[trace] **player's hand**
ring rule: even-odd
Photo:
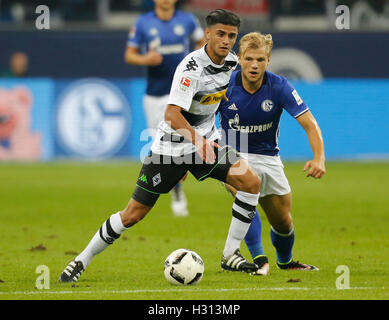
[[[306,177],[312,177],[316,179],[318,179],[322,177],[325,173],[326,171],[324,161],[314,159],[314,160],[307,161],[305,165],[303,170],[306,171],[308,170]]]
[[[146,64],[149,66],[157,66],[161,64],[163,60],[163,58],[161,54],[154,50],[149,50],[145,56],[146,62]]]
[[[205,163],[212,164],[214,163],[216,159],[216,155],[214,151],[214,147],[219,148],[219,146],[216,142],[207,140],[207,139],[202,138],[204,139],[197,139],[200,140],[196,144],[197,153],[198,153],[200,157]]]

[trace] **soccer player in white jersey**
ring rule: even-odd
[[[130,64],[145,66],[147,67],[147,84],[146,93],[143,99],[143,107],[145,114],[150,135],[154,136],[159,123],[163,118],[167,104],[171,85],[176,67],[190,51],[190,47],[194,42],[196,50],[204,45],[204,32],[197,19],[193,14],[176,10],[175,7],[177,0],[154,0],[155,4],[154,11],[143,14],[139,16],[134,26],[130,29],[125,56],[125,61]],[[187,202],[181,183],[178,183],[173,189],[171,193],[172,198],[171,207],[174,214],[178,216],[184,216],[188,215]]]
[[[307,173],[307,177],[320,178],[325,174],[325,163],[324,146],[321,131],[314,117],[307,106],[286,78],[274,74],[266,70],[270,60],[270,54],[273,44],[271,35],[264,35],[255,32],[244,35],[240,40],[238,57],[241,70],[233,73],[227,93],[228,102],[222,102],[219,108],[221,124],[224,140],[239,151],[241,155],[257,173],[262,181],[259,202],[266,215],[271,226],[271,239],[277,254],[277,264],[280,269],[291,270],[318,270],[313,266],[292,260],[292,250],[295,239],[291,213],[292,198],[289,184],[284,172],[282,162],[279,155],[278,139],[281,114],[284,109],[296,119],[306,132],[313,154],[313,159],[306,162],[304,169]],[[260,268],[257,273],[267,274],[269,270],[268,259],[264,253],[261,241],[261,222],[257,211],[245,240],[254,261]],[[234,188],[227,186],[234,194]],[[222,264],[223,269],[230,268]]]
[[[62,282],[72,282],[77,281],[94,256],[108,247],[125,231],[144,218],[154,205],[161,194],[168,193],[189,171],[200,181],[210,177],[229,184],[237,190],[232,209],[232,217],[221,262],[233,270],[254,273],[258,270],[258,266],[245,260],[240,253],[240,245],[250,226],[258,201],[261,182],[258,176],[234,150],[220,141],[220,134],[214,124],[216,111],[227,89],[230,77],[237,64],[237,56],[231,50],[237,39],[240,20],[234,13],[218,8],[206,17],[207,27],[205,31],[207,43],[204,47],[187,55],[178,66],[174,76],[164,120],[160,124],[149,154],[145,159],[131,199],[125,209],[112,215],[105,221],[84,250],[65,268],[60,277]]]

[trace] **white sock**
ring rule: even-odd
[[[232,255],[236,250],[240,248],[240,245],[242,240],[245,236],[247,233],[250,226],[250,224],[242,221],[234,217],[232,217],[232,218],[227,238],[224,249],[223,254],[224,257],[228,257]]]
[[[232,212],[233,216],[231,222],[227,238],[223,252],[223,256],[226,257],[231,256],[238,249],[240,249],[241,242],[244,238],[247,233],[255,213],[255,210],[258,203],[259,194],[253,194],[245,192],[238,191],[233,205]]]
[[[87,246],[75,259],[77,261],[81,261],[85,269],[89,264],[94,256],[100,253],[116,240],[127,228],[123,226],[121,219],[120,212],[117,212],[111,216],[108,220],[104,222],[100,229],[95,234]]]

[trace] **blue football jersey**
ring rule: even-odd
[[[242,152],[274,156],[278,154],[279,150],[278,144],[279,128],[281,115],[284,109],[295,118],[310,110],[287,79],[267,71],[265,73],[262,85],[257,92],[251,94],[244,89],[242,84],[241,71],[235,71],[232,75],[226,95],[229,100],[228,102],[222,101],[219,107],[220,119],[223,139],[230,145]]]
[[[168,21],[164,21],[159,19],[154,11],[140,15],[135,24],[130,30],[127,45],[139,48],[140,53],[144,53],[153,48],[163,56],[163,62],[158,66],[147,67],[147,85],[146,94],[154,96],[159,96],[169,94],[172,81],[176,67],[181,61],[190,51],[191,40],[198,41],[202,39],[203,35],[203,31],[198,21],[193,14],[176,10],[173,17]]]

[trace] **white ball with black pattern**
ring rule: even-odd
[[[199,255],[195,252],[187,249],[182,248],[174,251],[167,257],[164,263],[164,273],[166,278],[168,282],[174,285],[191,285],[196,284],[200,282],[203,276],[204,272],[204,265],[203,261]]]

